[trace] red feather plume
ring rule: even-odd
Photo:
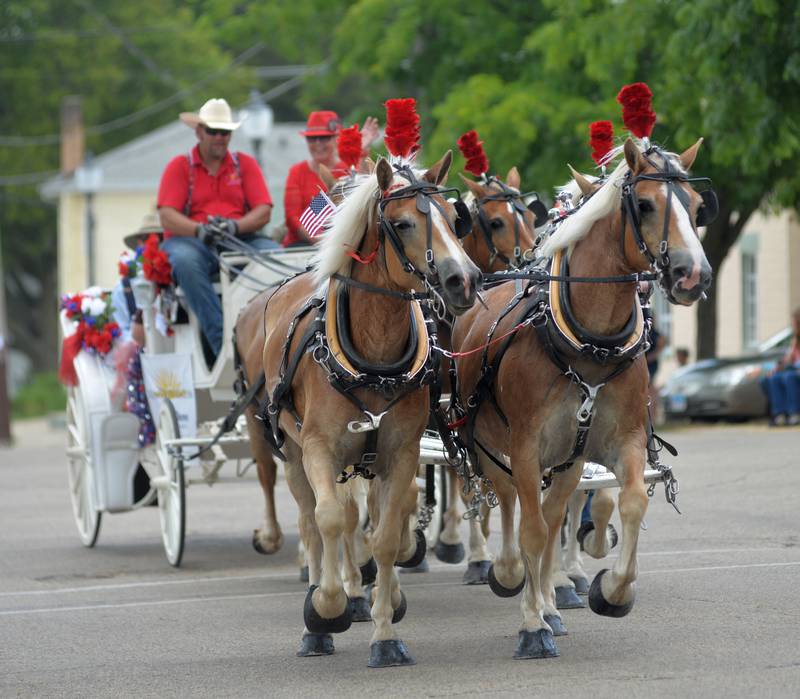
[[[627,129],[640,138],[650,137],[657,116],[652,109],[652,93],[646,83],[639,82],[624,86],[617,96],[617,101],[623,106],[623,121]]]
[[[483,142],[479,140],[477,132],[474,129],[463,134],[457,141],[458,146],[466,161],[465,169],[478,178],[488,171],[488,160],[484,152],[483,146]]]
[[[362,149],[362,140],[360,131],[358,125],[354,125],[350,127],[341,129],[338,136],[337,143],[338,154],[340,159],[348,168],[357,168],[361,159]]]
[[[419,149],[420,129],[419,125],[420,119],[415,109],[416,103],[414,97],[404,99],[391,99],[386,101],[385,106],[387,114],[384,141],[389,152],[394,156],[406,158]]]
[[[592,157],[596,164],[600,166],[604,157],[613,149],[613,124],[609,121],[597,121],[590,124],[590,145],[592,149]]]

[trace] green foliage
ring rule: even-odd
[[[12,403],[11,414],[13,419],[19,419],[42,416],[50,413],[63,411],[66,403],[66,393],[64,387],[59,383],[56,372],[36,373],[29,382],[19,390]]]

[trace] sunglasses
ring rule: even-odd
[[[332,135],[330,136],[306,136],[307,141],[312,142],[326,142],[330,140],[335,137]]]
[[[232,132],[231,130],[219,129],[215,129],[207,127],[204,127],[205,133],[210,136],[230,136]]]

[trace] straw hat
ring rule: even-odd
[[[142,240],[146,238],[151,234],[157,234],[161,240],[163,237],[163,229],[160,223],[158,215],[154,213],[149,213],[143,219],[141,227],[136,231],[127,235],[123,239],[125,245],[132,250],[136,250],[137,246],[141,244]]]
[[[187,125],[193,128],[201,124],[210,128],[217,129],[223,129],[232,131],[240,127],[241,121],[237,122],[233,121],[231,109],[226,100],[222,99],[209,99],[201,108],[198,113],[186,112],[180,113],[180,120]]]
[[[316,111],[310,113],[307,122],[306,130],[299,133],[306,137],[313,136],[332,137],[338,133],[341,126],[341,122],[336,112],[332,111]]]

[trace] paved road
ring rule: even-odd
[[[35,423],[21,430],[17,448],[0,452],[0,696],[270,697],[275,696],[450,696],[455,695],[609,697],[629,696],[800,697],[800,429],[769,431],[761,426],[686,429],[665,434],[682,452],[673,462],[682,484],[679,518],[656,492],[641,541],[639,594],[634,611],[624,619],[603,618],[583,609],[563,612],[570,636],[558,639],[560,658],[534,661],[512,661],[519,621],[518,601],[495,598],[487,588],[459,586],[462,569],[431,561],[430,573],[402,576],[410,610],[400,629],[418,663],[414,668],[367,669],[369,624],[359,624],[336,639],[336,655],[322,658],[296,659],[304,591],[294,564],[297,536],[294,507],[283,482],[279,486],[279,505],[286,536],[285,548],[274,557],[261,557],[250,548],[249,536],[261,513],[256,481],[190,488],[187,548],[182,569],[171,569],[162,554],[156,509],[105,517],[96,549],[81,548],[71,519],[61,435]],[[609,562],[589,562],[592,573]]]

